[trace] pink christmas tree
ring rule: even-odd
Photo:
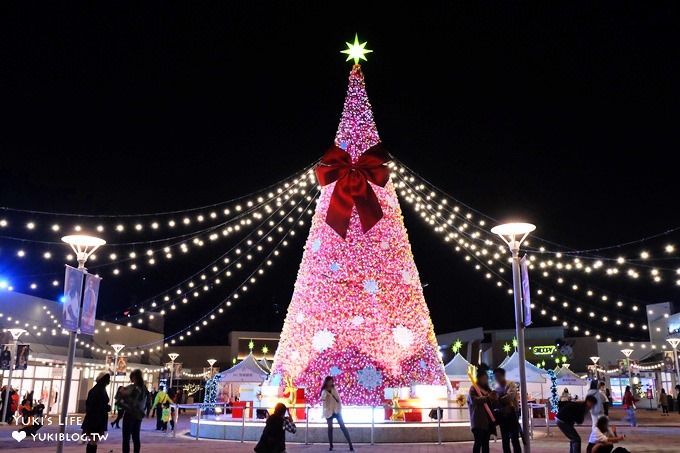
[[[348,210],[349,220],[345,237],[326,222],[336,182],[322,187],[277,351],[274,360],[270,385],[283,385],[286,379],[292,378],[295,386],[306,388],[307,402],[318,403],[319,388],[325,376],[333,375],[344,404],[355,405],[378,404],[382,402],[385,388],[405,387],[414,384],[445,385],[445,377],[433,328],[412,253],[395,189],[390,180],[383,186],[371,184],[382,212],[382,218],[366,232],[356,206]],[[350,73],[348,90],[341,119],[334,143],[347,152],[355,164],[364,152],[381,142],[367,95],[361,68],[357,63]]]

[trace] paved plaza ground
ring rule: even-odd
[[[639,428],[630,428],[622,421],[623,411],[614,409],[609,415],[620,431],[628,437],[622,445],[634,452],[680,452],[680,414],[675,413],[668,417],[664,417],[657,411],[638,410]],[[148,419],[144,421],[142,433],[142,452],[157,453],[203,451],[215,450],[239,453],[252,452],[255,444],[225,441],[195,440],[187,435],[189,423],[189,417],[182,414],[175,439],[171,436],[155,431],[155,421]],[[373,453],[393,452],[404,453],[471,452],[472,442],[460,442],[440,445],[432,444],[406,444],[357,445],[355,450]],[[19,443],[10,436],[15,427],[3,426],[0,429],[0,450],[19,450],[23,453],[37,452],[44,453],[56,450],[56,442],[35,442],[28,438]],[[535,437],[532,444],[532,451],[538,453],[567,452],[569,448],[567,440],[555,427],[551,427],[551,436],[546,435],[546,427],[535,428]],[[98,449],[99,453],[121,453],[121,430],[109,431],[110,436]],[[288,443],[288,452],[313,453],[328,451],[327,444],[305,445]],[[68,453],[85,451],[85,446],[69,442],[64,451]],[[587,426],[583,426],[579,430],[584,440],[583,452],[589,431],[589,422]],[[491,442],[491,452],[502,452],[500,442]],[[45,433],[56,433],[56,426],[47,426],[39,431]],[[335,451],[348,451],[345,444],[337,444]],[[67,432],[77,432],[74,428]]]

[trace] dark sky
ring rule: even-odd
[[[380,134],[388,150],[442,189],[495,218],[522,217],[537,224],[539,236],[580,250],[633,240],[679,226],[677,164],[680,106],[678,9],[676,2],[593,2],[545,3],[414,2],[408,9],[347,2],[149,2],[4,4],[0,16],[0,97],[4,114],[0,136],[0,205],[23,209],[86,213],[131,214],[181,209],[215,203],[257,190],[291,174],[319,158],[334,138],[351,66],[339,52],[357,31],[374,51],[363,66]],[[493,288],[450,251],[403,205],[415,256],[437,332],[479,326],[512,328],[512,304],[508,295]],[[201,343],[224,343],[229,329],[280,329],[302,252],[303,234],[296,239],[273,275],[232,309],[218,330],[202,334]],[[214,251],[103,282],[101,314],[110,313],[149,296],[199,269],[211,253],[218,254],[230,244],[223,242]],[[0,274],[16,281],[39,281],[42,295],[56,297],[44,289],[53,278],[32,276],[62,272],[61,261],[16,260],[17,243],[0,239]],[[578,277],[585,283],[649,302],[673,299],[678,294],[672,278],[662,285]],[[218,294],[179,319],[168,319],[170,331],[203,314],[220,299]],[[11,234],[53,242],[58,237],[41,217],[40,228],[29,234],[22,227]],[[674,235],[648,244],[656,256]],[[14,226],[31,220],[31,216],[7,213]],[[634,255],[647,245],[625,249]]]

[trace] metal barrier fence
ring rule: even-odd
[[[203,414],[206,410],[210,410],[211,415],[215,414],[215,408],[221,408],[221,414],[228,414],[227,410],[239,409],[243,411],[243,415],[240,419],[241,423],[241,442],[245,442],[245,435],[246,419],[249,418],[251,422],[259,422],[257,418],[246,417],[246,411],[250,410],[255,414],[256,409],[266,409],[264,408],[234,406],[229,403],[198,403],[194,404],[173,404],[175,425],[177,424],[180,409],[196,409],[196,426],[195,439],[198,440],[200,436],[200,425]],[[437,424],[437,444],[442,444],[442,415],[444,411],[453,409],[467,412],[467,407],[454,406],[420,407],[409,406],[396,408],[400,411],[420,410],[424,412],[435,410],[437,414],[436,420]],[[550,426],[548,414],[548,406],[539,404],[532,404],[529,420],[528,435],[533,439],[533,409],[545,408],[545,418],[547,435],[550,435]],[[305,445],[309,445],[309,425],[310,421],[309,410],[317,408],[316,406],[300,405],[293,405],[286,408],[290,410],[304,408],[305,412]],[[381,408],[390,409],[390,406],[370,406],[371,410],[370,445],[375,445],[375,410]],[[421,423],[424,425],[431,425],[435,422],[433,421],[408,422],[409,423]],[[346,422],[346,425],[362,425],[366,422]],[[173,437],[175,437],[176,430],[173,430]],[[231,420],[234,422],[239,420],[239,418]],[[265,420],[260,421],[264,425]]]

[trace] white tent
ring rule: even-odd
[[[445,373],[449,378],[450,380],[455,381],[468,380],[467,371],[470,364],[459,352],[454,357],[445,367]]]
[[[555,371],[556,375],[556,383],[558,387],[558,394],[561,394],[566,387],[572,397],[576,395],[581,399],[583,399],[587,392],[589,384],[584,380],[570,370],[567,366],[563,366]]]
[[[550,381],[545,370],[539,368],[530,363],[525,361],[526,368],[527,392],[533,397],[537,399],[545,399],[546,397],[545,391],[549,388]],[[519,382],[519,354],[515,352],[509,357],[508,357],[499,365],[506,370],[506,378],[512,381]]]
[[[251,353],[239,363],[227,370],[221,372],[217,375],[219,383],[253,383],[260,384],[267,378],[268,372],[264,370]]]

